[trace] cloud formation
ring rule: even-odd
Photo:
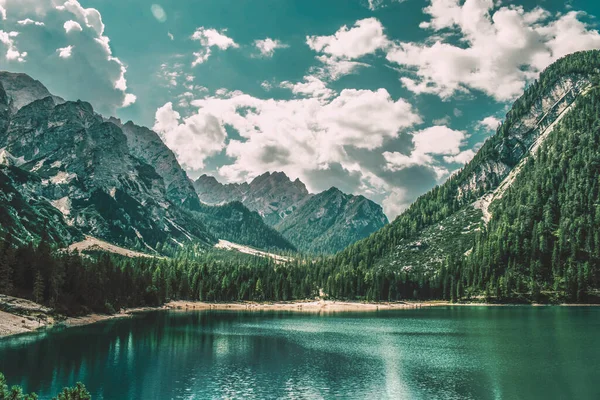
[[[500,126],[501,122],[501,120],[493,116],[488,116],[482,120],[477,123],[478,126],[483,128],[488,131],[494,132]]]
[[[273,57],[275,50],[284,48],[288,48],[289,46],[276,39],[267,38],[262,40],[256,40],[254,43],[255,47],[259,50],[261,56],[266,57]]]
[[[6,11],[6,19],[4,23],[7,31],[0,31],[0,60],[10,68],[11,63],[19,63],[18,69],[46,83],[55,94],[65,98],[74,100],[81,99],[90,101],[99,112],[112,116],[120,106],[133,104],[135,96],[128,92],[126,76],[127,68],[120,58],[115,57],[110,46],[110,40],[104,33],[105,28],[100,12],[93,8],[85,8],[76,0],[2,0],[0,2]],[[73,85],[73,79],[77,79],[77,84]]]
[[[68,46],[66,47],[57,49],[58,56],[65,59],[71,57],[74,46]]]
[[[343,26],[335,34],[328,36],[307,36],[306,42],[309,47],[316,52],[321,53],[317,58],[323,65],[320,70],[320,75],[330,79],[335,80],[342,76],[356,72],[359,68],[368,66],[368,64],[356,61],[364,56],[375,53],[378,50],[382,50],[388,47],[390,43],[384,32],[384,28],[380,21],[375,18],[369,18],[357,21],[353,27]]]
[[[222,124],[216,116],[201,110],[196,114],[182,120],[179,113],[173,109],[173,105],[169,102],[157,110],[154,128],[168,147],[175,151],[180,164],[186,168],[198,170],[204,168],[204,160],[208,157],[219,153],[225,146],[226,132]]]
[[[415,93],[432,93],[446,99],[458,93],[476,90],[484,93],[500,101],[509,101],[521,94],[527,82],[533,79],[547,66],[564,55],[581,50],[600,48],[600,34],[579,20],[580,13],[573,11],[560,15],[553,15],[539,7],[527,12],[523,7],[510,5],[497,8],[492,0],[431,0],[430,5],[423,10],[431,18],[419,26],[436,34],[437,39],[433,43],[397,42],[388,50],[387,58],[390,62],[414,69],[414,77],[405,76],[400,79],[406,88]]]
[[[217,48],[221,50],[226,50],[229,48],[239,48],[239,45],[231,38],[225,35],[226,30],[218,31],[215,29],[209,29],[199,26],[191,37],[192,40],[199,41],[203,48],[201,51],[192,53],[195,58],[192,63],[192,67],[196,66],[205,62],[210,56],[212,52],[212,48]]]
[[[464,132],[451,129],[446,126],[432,126],[419,131],[415,132],[412,137],[414,148],[410,154],[406,155],[399,152],[384,152],[383,155],[387,163],[386,168],[391,171],[397,171],[416,166],[423,166],[431,169],[436,175],[438,179],[442,179],[448,175],[449,171],[436,160],[434,156],[447,156],[443,159],[449,163],[458,162],[462,162],[474,154],[471,150],[461,153],[461,147],[464,143],[466,136]]]
[[[328,100],[313,97],[302,99],[287,100],[261,99],[238,92],[219,93],[222,96],[211,96],[196,100],[190,103],[199,110],[189,118],[182,119],[169,102],[157,111],[155,128],[177,155],[180,162],[189,170],[199,170],[203,168],[206,158],[224,149],[234,163],[220,167],[219,174],[229,181],[245,181],[268,171],[283,171],[292,177],[304,178],[314,171],[325,171],[336,165],[349,172],[362,174],[361,167],[347,152],[348,147],[369,152],[381,148],[386,141],[397,138],[400,132],[421,122],[421,118],[409,103],[402,99],[394,100],[384,88],[375,91],[347,89]],[[227,137],[227,127],[236,131],[240,138]],[[194,146],[195,139],[199,137],[198,146]]]
[[[77,32],[82,32],[83,29],[79,23],[75,21],[71,20],[67,21],[66,21],[63,26],[65,30],[66,33],[69,33],[73,31]]]

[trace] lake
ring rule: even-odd
[[[0,339],[0,367],[11,385],[18,384],[45,399],[65,386],[82,380],[96,399],[196,399],[219,398],[269,399],[273,398],[310,399],[330,398],[409,399],[600,399],[600,307],[463,307],[457,306],[363,313],[313,314],[271,312],[201,311],[191,312],[163,311],[138,314],[132,318],[113,320],[86,326]]]

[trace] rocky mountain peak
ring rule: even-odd
[[[127,143],[132,155],[144,162],[151,165],[155,168],[157,174],[161,176],[164,181],[166,191],[169,199],[178,205],[182,205],[188,209],[197,210],[200,205],[199,200],[192,183],[181,167],[174,154],[162,141],[157,133],[148,128],[139,126],[130,121],[123,125],[120,120],[111,117],[109,121],[116,125],[121,127],[122,131],[126,137]]]
[[[10,99],[11,111],[14,112],[36,100],[39,100],[50,96],[57,105],[64,102],[62,98],[52,95],[44,85],[40,82],[23,73],[13,73],[5,71],[0,71],[0,82]]]
[[[280,232],[298,248],[305,251],[330,253],[339,250],[356,240],[363,238],[383,226],[388,222],[380,206],[361,196],[354,196],[344,193],[334,186],[323,193],[314,195],[309,193],[304,183],[299,179],[292,181],[284,172],[266,172],[248,183],[236,184],[221,184],[213,176],[203,175],[196,180],[194,186],[202,202],[210,204],[221,204],[238,201],[250,209],[259,213],[267,223]]]

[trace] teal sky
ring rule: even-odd
[[[266,171],[284,171],[292,178],[301,178],[313,192],[336,186],[347,192],[362,194],[382,204],[390,217],[394,217],[414,199],[445,179],[469,160],[484,140],[492,133],[514,99],[550,62],[571,52],[600,47],[598,28],[599,2],[588,0],[559,1],[425,0],[168,0],[0,0],[0,69],[27,73],[43,82],[56,96],[90,101],[98,112],[154,128],[177,156],[192,179],[203,173],[213,174],[222,182],[248,180]]]

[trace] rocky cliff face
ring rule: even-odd
[[[11,111],[15,112],[24,106],[33,102],[33,101],[43,99],[50,96],[57,105],[64,102],[62,98],[52,95],[42,83],[32,78],[25,74],[12,73],[4,71],[0,71],[0,81],[8,98]]]
[[[522,115],[510,124],[503,138],[494,142],[493,149],[498,156],[488,157],[482,161],[459,188],[459,196],[463,196],[467,192],[473,192],[482,187],[488,188],[506,178],[511,171],[518,163],[522,159],[539,145],[538,139],[591,83],[588,76],[576,74],[562,76],[530,105],[527,110],[522,111]]]
[[[249,183],[235,184],[221,184],[213,177],[203,175],[193,184],[201,201],[207,204],[222,204],[234,201],[240,201],[251,210],[259,213],[268,225],[274,226],[282,220],[310,195],[302,181],[297,180],[293,182],[283,173],[279,172],[271,173],[267,172]]]
[[[121,245],[147,246],[151,248],[170,239],[185,241],[192,239],[209,242],[214,240],[201,223],[188,216],[181,209],[172,206],[166,195],[164,181],[151,166],[130,155],[126,137],[117,125],[105,121],[94,112],[90,104],[83,102],[66,102],[55,106],[53,98],[47,97],[28,104],[12,115],[7,131],[0,140],[0,145],[13,159],[20,160],[19,168],[37,176],[42,180],[27,182],[28,192],[41,194],[60,210],[68,224],[77,228],[82,232]]]
[[[164,145],[158,134],[147,128],[138,126],[130,121],[123,125],[120,120],[112,118],[109,121],[121,127],[122,131],[127,139],[127,144],[132,155],[145,163],[153,166],[157,174],[161,176],[163,179],[167,196],[171,201],[188,209],[197,210],[200,205],[191,181],[181,167],[172,151]]]
[[[316,195],[310,194],[301,180],[292,181],[282,172],[264,173],[249,183],[235,184],[221,184],[213,177],[203,175],[193,184],[201,201],[207,204],[222,204],[234,201],[241,202],[250,209],[259,213],[267,223],[280,232],[300,250],[315,253],[333,253],[356,241],[369,235],[386,224],[387,220],[380,206],[361,196],[346,195],[335,188]]]

